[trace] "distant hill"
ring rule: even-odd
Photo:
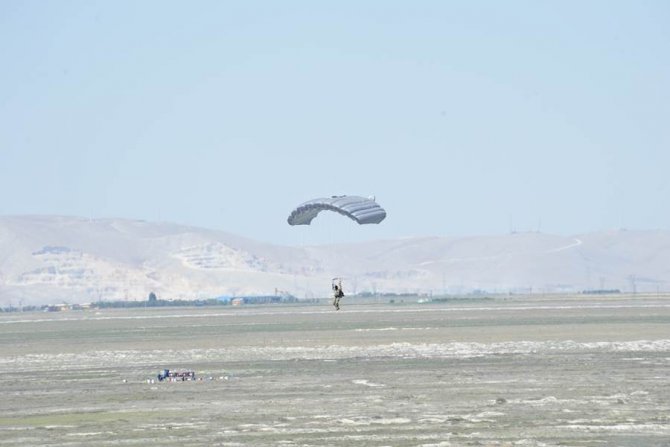
[[[589,289],[619,289],[623,291],[653,292],[670,289],[670,231],[616,231],[592,233],[567,237],[538,233],[523,233],[493,236],[411,238],[329,246],[289,247],[263,243],[223,232],[171,224],[117,219],[87,219],[53,216],[0,216],[0,307],[18,303],[29,304],[64,302],[75,303],[117,299],[144,300],[152,290],[161,298],[195,299],[231,295],[274,294],[276,289],[287,291],[299,297],[321,297],[329,294],[330,277],[346,276],[345,292],[443,293],[496,292],[568,292]]]

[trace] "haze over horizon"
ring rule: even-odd
[[[221,230],[258,240],[290,245],[393,238],[422,235],[453,236],[507,233],[511,230],[570,235],[615,228],[670,229],[669,131],[670,101],[670,4],[661,1],[536,3],[532,2],[341,2],[330,4],[201,1],[188,7],[178,2],[79,1],[49,2],[7,0],[0,3],[0,211],[0,215],[61,215],[171,222]],[[319,216],[312,228],[292,228],[285,221],[292,208],[310,198],[338,194],[375,195],[389,216],[380,226],[358,226],[336,215]]]
[[[240,237],[229,233],[162,223],[116,219],[92,220],[61,217],[0,217],[0,307],[20,298],[30,304],[111,300],[144,300],[152,291],[163,297],[183,299],[209,298],[221,296],[276,294],[278,289],[302,298],[324,297],[330,293],[330,281],[334,276],[346,278],[349,293],[363,292],[463,294],[478,293],[576,293],[586,290],[614,290],[633,293],[660,293],[670,291],[670,230],[599,232],[569,237],[532,232],[493,236],[412,238],[369,241],[351,244],[282,246]]]
[[[241,232],[235,232],[228,229],[174,221],[158,220],[130,217],[106,216],[90,216],[59,214],[10,214],[0,215],[3,219],[59,219],[87,221],[93,223],[122,221],[189,228],[206,231],[215,231],[250,240],[279,246],[294,247],[311,245],[318,246],[326,246],[332,244],[355,244],[368,242],[391,241],[397,241],[405,239],[442,238],[493,237],[520,234],[528,234],[532,233],[550,236],[573,237],[590,234],[603,234],[619,232],[636,232],[641,233],[663,231],[670,231],[664,228],[648,228],[616,227],[566,233],[547,231],[541,228],[541,221],[536,223],[537,227],[533,228],[518,228],[512,225],[511,220],[509,229],[496,232],[480,233],[444,234],[431,233],[398,235],[385,237],[377,235],[374,225],[361,226],[343,216],[324,211],[314,221],[316,225],[297,227],[296,232],[302,231],[307,233],[300,235],[293,241],[274,241],[252,236]]]

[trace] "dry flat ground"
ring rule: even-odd
[[[50,313],[0,314],[0,446],[214,445],[379,446],[515,445],[634,446],[670,445],[670,297],[542,297],[538,296],[436,304],[356,305],[346,298],[340,313],[327,306],[230,307],[115,310]],[[204,381],[171,383],[146,383],[163,368],[193,369]]]

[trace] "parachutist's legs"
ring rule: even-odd
[[[340,301],[340,297],[335,297],[333,303],[333,304],[336,309],[336,310],[340,310],[339,301]]]

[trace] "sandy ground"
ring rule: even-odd
[[[357,305],[343,300],[343,311],[335,312],[328,305],[231,308],[187,308],[0,314],[0,445],[88,446],[131,445],[435,446],[492,445],[655,446],[670,445],[670,297],[545,297],[537,296],[434,304],[395,304]],[[146,383],[163,368],[195,370],[202,382]]]

